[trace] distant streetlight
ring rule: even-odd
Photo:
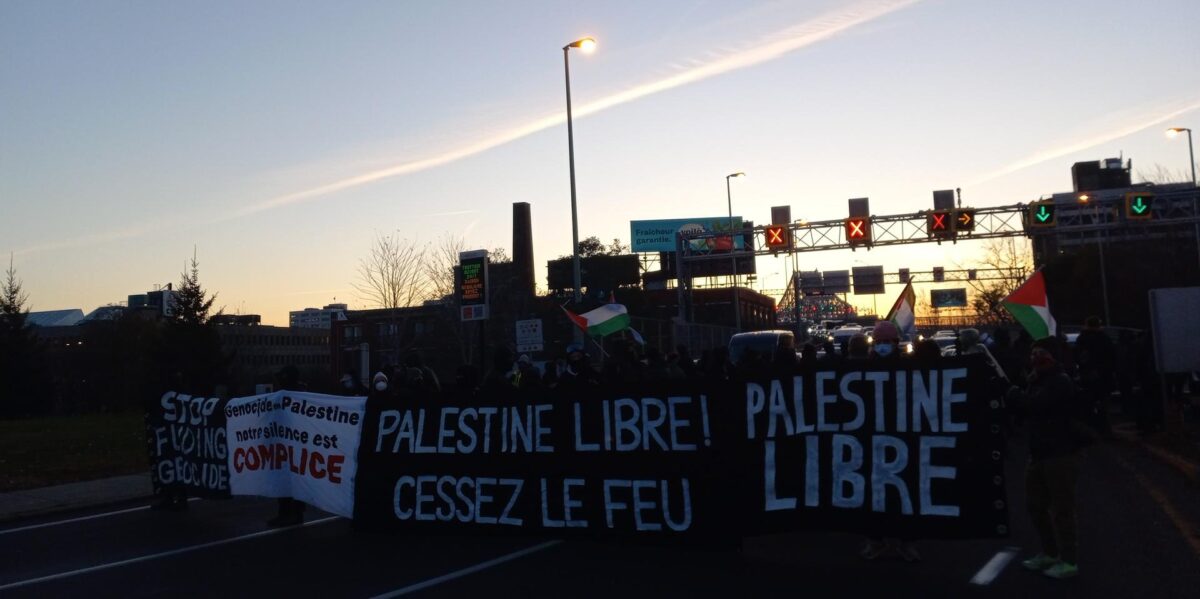
[[[1081,203],[1086,203],[1090,200],[1090,196],[1086,194],[1081,194],[1083,195],[1078,196],[1078,201]]]
[[[1187,132],[1189,151],[1189,163],[1191,167],[1192,183],[1194,187],[1197,185],[1196,169],[1192,139],[1192,131],[1190,128],[1178,127],[1167,129],[1167,136],[1173,138],[1184,132]]]
[[[733,306],[735,318],[735,327],[736,331],[741,332],[740,308],[739,301],[739,294],[737,284],[737,257],[735,252],[736,238],[734,235],[734,229],[731,204],[731,189],[730,180],[733,178],[745,177],[745,173],[739,171],[726,176],[727,190],[727,201],[731,247],[730,247],[733,278]]]
[[[592,37],[585,37],[570,43],[563,47],[566,90],[570,184],[573,245],[572,248],[573,266],[574,303],[578,305],[582,302],[577,207],[573,144],[573,129],[569,67],[569,49],[577,48],[586,53],[593,51],[597,43]],[[575,335],[576,342],[581,342],[582,332],[577,329]]]
[[[1175,127],[1166,131],[1168,137],[1172,138],[1176,137],[1179,133],[1186,132],[1188,137],[1189,155],[1189,163],[1191,168],[1192,182],[1193,188],[1197,187],[1196,164],[1194,153],[1192,136],[1192,132],[1191,128]],[[1195,223],[1195,234],[1198,254],[1200,254],[1200,222]],[[1193,216],[1197,215],[1197,192],[1193,189]]]

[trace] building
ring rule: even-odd
[[[244,315],[238,314],[218,314],[211,317],[210,321],[214,324],[220,326],[256,326],[261,325],[261,316],[256,314],[248,314]]]
[[[293,366],[299,371],[300,379],[312,390],[318,391],[328,389],[336,382],[332,377],[330,336],[328,332],[310,329],[229,323],[217,327],[222,347],[229,360],[228,386],[230,395],[253,393],[256,385],[272,383],[278,373],[286,367]]]
[[[149,308],[155,310],[161,315],[167,317],[172,315],[176,301],[177,292],[173,290],[172,284],[168,283],[165,288],[155,290],[140,294],[129,295],[127,299],[127,307],[131,309],[136,309]]]
[[[293,328],[302,328],[330,330],[334,322],[346,320],[347,304],[343,303],[330,303],[320,309],[314,308],[306,308],[302,310],[289,312],[289,326]]]
[[[28,313],[26,322],[29,326],[42,327],[61,327],[72,326],[84,319],[84,315],[81,309],[65,309],[59,310],[32,312]]]

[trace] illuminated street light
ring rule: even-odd
[[[1192,182],[1193,188],[1197,187],[1196,164],[1194,153],[1192,135],[1192,129],[1183,127],[1174,127],[1167,130],[1167,135],[1172,138],[1183,132],[1187,132],[1189,155],[1189,164],[1191,168]],[[1198,253],[1200,255],[1200,222],[1195,223],[1195,235]],[[1193,191],[1193,214],[1195,214],[1197,209],[1197,192]]]
[[[1167,130],[1167,136],[1173,138],[1177,136],[1181,133],[1186,132],[1188,137],[1189,155],[1189,162],[1191,169],[1192,179],[1192,183],[1194,187],[1197,185],[1197,181],[1194,155],[1192,139],[1192,131],[1190,128],[1180,127],[1175,127]]]
[[[570,183],[572,225],[573,288],[573,299],[577,307],[582,301],[577,206],[573,146],[573,128],[569,66],[569,50],[573,47],[578,48],[586,53],[590,53],[596,46],[595,40],[589,36],[575,41],[563,47],[566,96]],[[582,330],[575,330],[575,343],[583,343]]]

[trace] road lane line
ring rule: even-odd
[[[555,540],[546,542],[507,554],[452,572],[373,597],[372,599],[389,599],[402,596],[487,569],[492,567],[560,544],[562,540]]]
[[[1200,560],[1200,537],[1196,531],[1200,530],[1191,523],[1175,506],[1166,494],[1120,455],[1114,452],[1113,456],[1116,462],[1133,475],[1135,479],[1168,517],[1183,539],[1190,547],[1196,558]]]
[[[11,583],[0,586],[0,592],[26,586],[128,565],[165,557],[173,556],[250,539],[268,536],[286,532],[300,528],[329,522],[341,518],[337,516],[330,516],[320,519],[306,522],[298,526],[272,529],[226,539],[219,540],[162,552],[65,572]]]
[[[970,581],[971,584],[982,586],[989,585],[1008,565],[1018,552],[1018,548],[1010,546],[994,555],[974,576]]]
[[[85,516],[50,522],[10,529],[0,530],[0,535],[32,530],[67,524],[101,518],[110,516],[147,510],[152,507],[149,505]],[[188,502],[197,501],[201,498],[188,498]]]

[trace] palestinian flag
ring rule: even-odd
[[[564,307],[564,311],[575,324],[588,335],[594,337],[603,337],[629,328],[630,318],[625,307],[621,304],[609,303],[581,315],[572,313]]]
[[[1029,333],[1035,340],[1055,335],[1056,329],[1056,324],[1050,312],[1043,273],[1039,270],[1001,302],[1002,306],[1010,312],[1013,316]]]
[[[910,279],[905,288],[895,302],[885,319],[894,323],[903,336],[911,338],[915,336],[915,293]]]

